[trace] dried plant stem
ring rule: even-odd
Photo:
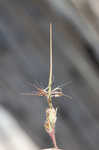
[[[57,117],[57,109],[55,110],[53,106],[51,97],[52,87],[52,23],[50,23],[50,67],[49,71],[50,69],[49,76],[48,91],[48,98],[47,96],[49,108],[46,110],[46,115],[45,128],[47,132],[51,138],[54,145],[54,148],[58,149],[56,142],[55,135],[55,125]]]
[[[50,68],[49,77],[48,90],[48,103],[50,108],[54,107],[53,106],[52,104],[51,93],[52,79],[52,23],[50,23]]]

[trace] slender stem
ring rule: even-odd
[[[53,106],[51,97],[52,83],[52,23],[50,23],[50,67],[49,71],[50,69],[49,73],[49,77],[48,90],[48,100],[49,108],[51,108],[52,110]],[[50,133],[51,132],[48,133],[51,138],[55,148],[58,150],[58,148],[56,144],[55,134],[55,130],[54,127],[50,127],[52,128],[52,132]],[[51,120],[48,121],[51,123],[52,123]],[[51,118],[47,118],[49,119]],[[55,117],[56,117],[56,116],[55,115]],[[55,122],[54,123],[55,125]]]
[[[52,107],[51,92],[52,80],[52,23],[50,23],[50,68],[49,77],[48,90],[48,99],[49,107]]]

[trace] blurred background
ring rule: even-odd
[[[41,97],[20,95],[20,93],[32,92],[35,89],[29,84],[34,83],[43,88],[47,86],[49,74],[49,23],[53,22],[53,87],[72,80],[72,84],[63,87],[64,93],[72,96],[72,100],[68,99],[64,97],[53,99],[54,106],[58,108],[58,117],[56,125],[56,135],[57,145],[65,150],[99,150],[99,71],[99,2],[96,0],[34,0],[0,0],[0,150],[32,150],[48,148],[53,146],[51,139],[45,131],[43,126],[45,119],[45,111],[48,106],[47,103],[46,98]]]

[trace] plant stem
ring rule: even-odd
[[[52,80],[52,23],[50,23],[50,68],[49,77],[48,90],[48,103],[50,108],[52,108],[53,107],[51,98],[51,94]]]
[[[56,116],[57,111],[55,110],[53,106],[51,97],[52,87],[52,23],[50,23],[50,63],[49,76],[48,91],[48,98],[47,96],[48,100],[49,110],[51,111],[47,112],[46,116],[45,129],[46,129],[48,133],[51,138],[54,145],[54,148],[58,149],[56,142],[55,135],[55,125],[57,117]],[[54,109],[54,113],[53,111]]]

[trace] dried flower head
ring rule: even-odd
[[[63,93],[62,88],[62,86],[67,85],[71,83],[71,81],[68,82],[63,84],[56,87],[51,90],[50,96],[51,98],[55,98],[59,97],[64,96],[70,99],[72,99],[72,97]],[[20,93],[23,95],[30,95],[41,96],[45,96],[48,100],[49,95],[48,94],[48,89],[50,88],[47,87],[43,89],[43,88],[38,87],[34,84],[32,85],[35,87],[36,91],[34,91],[31,93]]]

